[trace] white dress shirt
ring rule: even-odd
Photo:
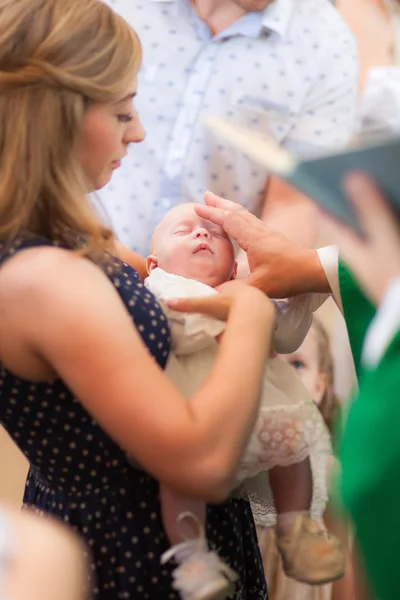
[[[248,158],[222,142],[205,128],[202,118],[207,114],[224,115],[238,124],[268,133],[297,154],[311,154],[322,148],[337,147],[346,143],[354,125],[358,72],[356,44],[352,34],[340,15],[328,0],[274,0],[264,11],[248,13],[214,38],[207,26],[198,16],[190,0],[106,0],[137,32],[143,45],[143,62],[138,81],[138,96],[135,102],[147,135],[143,144],[131,146],[121,168],[114,173],[111,183],[97,194],[122,244],[146,256],[149,250],[149,242],[155,226],[168,209],[181,202],[202,201],[204,192],[209,190],[242,204],[255,214],[260,214],[265,192],[267,172]]]

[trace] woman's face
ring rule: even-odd
[[[315,404],[320,404],[326,390],[327,384],[327,378],[325,374],[319,372],[319,363],[317,338],[315,332],[311,329],[303,343],[298,350],[293,353],[285,355],[279,355],[279,358],[287,362],[294,367]]]
[[[120,98],[113,102],[102,104],[94,104],[88,108],[84,118],[80,151],[81,161],[86,175],[91,183],[91,191],[101,188],[108,183],[114,170],[120,166],[121,161],[126,154],[128,144],[135,142],[141,142],[145,136],[143,128],[133,106],[133,99],[136,94],[136,76],[131,85]]]

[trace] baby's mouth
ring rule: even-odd
[[[193,254],[197,254],[195,253],[206,251],[212,254],[214,254],[213,253],[211,249],[208,245],[209,244],[201,243],[195,249],[193,253]]]

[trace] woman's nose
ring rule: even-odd
[[[145,131],[141,122],[137,116],[130,125],[129,129],[127,131],[125,136],[125,140],[125,144],[142,142],[145,138]]]

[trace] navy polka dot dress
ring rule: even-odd
[[[0,364],[0,421],[31,463],[23,502],[42,515],[49,513],[61,519],[83,535],[92,553],[93,598],[97,600],[135,599],[178,600],[179,596],[171,587],[171,575],[174,565],[160,566],[160,556],[169,546],[161,523],[158,483],[154,478],[130,464],[123,449],[113,442],[84,409],[61,380],[50,383],[34,383],[17,378]],[[267,598],[262,563],[256,540],[255,529],[249,504],[242,500],[232,499],[222,505],[208,508],[207,533],[209,543],[239,575],[234,598],[242,600],[261,600]],[[170,341],[167,321],[155,299],[140,283],[137,272],[122,262],[118,274],[108,273],[150,352],[161,367],[165,367]],[[23,247],[38,245],[44,242],[30,242],[2,254],[0,245],[0,263]]]

